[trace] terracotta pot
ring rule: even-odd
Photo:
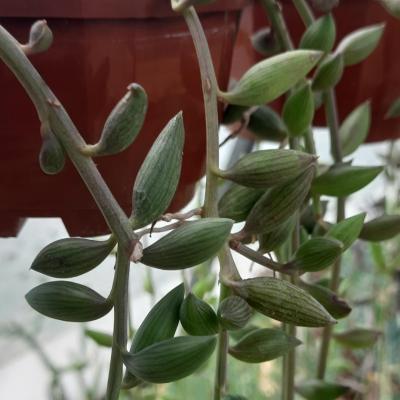
[[[116,197],[128,214],[131,210],[131,193],[135,176],[149,148],[167,121],[180,110],[184,111],[186,138],[182,177],[171,210],[178,210],[191,199],[196,182],[202,176],[205,153],[205,125],[199,72],[192,40],[183,19],[170,11],[170,0],[74,0],[66,1],[40,0],[21,2],[10,0],[2,0],[0,23],[22,42],[26,42],[30,26],[38,18],[46,18],[56,38],[49,52],[31,57],[33,63],[62,102],[88,143],[97,142],[105,120],[115,104],[124,94],[129,82],[138,82],[146,89],[150,102],[146,122],[142,132],[132,147],[119,155],[96,160],[100,170]],[[107,233],[107,228],[94,202],[70,162],[59,176],[46,176],[41,172],[37,159],[41,143],[38,120],[33,106],[18,82],[5,66],[0,62],[0,80],[2,89],[0,121],[1,131],[0,157],[2,164],[0,171],[0,236],[16,235],[25,217],[61,217],[71,235],[95,235]],[[209,41],[220,85],[225,88],[229,77],[230,64],[241,8],[248,0],[223,0],[210,7],[201,9],[201,18]]]
[[[339,115],[342,120],[358,105],[368,99],[372,99],[373,118],[371,131],[367,141],[378,141],[400,138],[400,124],[398,119],[385,120],[384,116],[393,101],[400,96],[400,61],[399,52],[400,22],[392,17],[374,0],[344,0],[334,12],[337,25],[338,37],[337,42],[347,34],[363,26],[382,22],[386,23],[385,32],[379,46],[368,59],[358,65],[346,68],[343,78],[337,88],[337,95],[339,106]],[[268,24],[264,11],[258,2],[244,10],[241,26],[235,51],[233,64],[234,68],[233,74],[237,79],[247,69],[262,58],[252,49],[250,38],[252,34]],[[282,4],[284,14],[292,35],[296,44],[300,40],[305,28],[291,2],[283,0]],[[316,119],[316,125],[325,125],[324,112],[318,112]],[[282,99],[276,103],[278,110],[282,105]]]

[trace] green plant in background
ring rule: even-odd
[[[147,95],[139,84],[129,84],[127,92],[108,117],[98,143],[91,145],[85,143],[60,103],[28,60],[27,55],[48,49],[53,35],[43,20],[33,24],[28,44],[22,45],[0,27],[0,56],[24,87],[37,109],[43,140],[39,161],[44,173],[56,174],[63,168],[66,155],[71,159],[101,211],[111,231],[110,237],[104,241],[75,238],[59,240],[45,247],[33,261],[32,269],[48,276],[64,279],[78,276],[95,268],[117,247],[114,283],[106,298],[86,286],[64,280],[45,283],[31,290],[25,298],[32,307],[45,316],[66,321],[85,322],[99,318],[114,310],[114,327],[112,335],[87,329],[84,333],[98,344],[112,348],[106,399],[129,398],[140,386],[150,390],[143,398],[178,398],[179,384],[169,386],[166,393],[151,392],[151,384],[170,383],[193,374],[215,353],[216,362],[214,387],[202,388],[202,398],[243,399],[234,393],[235,383],[227,380],[228,372],[237,362],[258,363],[283,357],[281,399],[294,399],[295,391],[307,399],[334,399],[350,391],[349,385],[330,381],[326,378],[331,340],[346,346],[364,348],[375,343],[379,333],[366,327],[333,334],[333,325],[350,313],[351,307],[338,296],[342,256],[358,238],[375,241],[391,238],[399,233],[398,216],[383,216],[364,225],[365,213],[349,217],[345,213],[346,197],[366,186],[384,170],[381,166],[355,166],[343,160],[361,145],[367,136],[372,112],[370,103],[361,104],[340,124],[337,116],[335,90],[345,67],[361,62],[376,48],[384,28],[381,24],[367,27],[350,34],[335,47],[336,31],[334,18],[329,12],[338,1],[314,1],[325,14],[316,20],[305,0],[292,0],[307,28],[298,49],[294,48],[278,3],[274,0],[261,0],[271,23],[275,44],[263,47],[264,33],[255,36],[253,43],[266,54],[273,49],[274,54],[250,68],[230,91],[224,93],[218,86],[206,38],[194,7],[210,0],[171,0],[172,8],[183,16],[191,33],[199,62],[204,99],[207,133],[207,154],[205,200],[201,208],[184,213],[165,215],[179,182],[184,140],[183,114],[179,113],[167,123],[147,155],[135,180],[131,216],[125,215],[96,168],[93,158],[118,153],[132,144],[140,132],[147,110]],[[128,293],[131,264],[141,261],[145,266],[168,270],[183,270],[204,263],[196,273],[201,277],[195,285],[178,285],[152,307],[128,346]],[[243,157],[229,170],[219,168],[218,119],[218,100],[228,104],[225,122],[238,121],[261,137],[280,141],[280,149],[255,151]],[[313,113],[324,104],[331,137],[333,166],[319,165],[312,132]],[[232,249],[274,273],[242,280],[232,256]],[[215,311],[205,295],[215,286],[215,279],[209,272],[211,258],[219,257],[220,301]],[[313,359],[318,366],[313,376],[299,378],[296,372],[296,355]],[[315,342],[304,351],[298,336],[308,338],[315,333],[301,330],[296,327],[323,328],[319,356],[315,350]],[[333,225],[325,222],[322,195],[333,197],[337,203],[337,222]],[[285,94],[286,100],[281,116],[264,105]],[[152,232],[168,232],[164,237],[143,249],[143,239]],[[220,200],[218,189],[220,179],[233,183]],[[232,234],[232,225],[244,221],[243,229]],[[160,220],[174,222],[162,227],[153,226]],[[180,322],[185,332],[175,337]],[[247,245],[258,241],[258,251]],[[282,324],[268,322],[265,316]],[[249,398],[258,398],[255,392]]]

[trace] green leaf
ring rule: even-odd
[[[371,105],[369,101],[363,103],[350,113],[341,126],[339,132],[343,155],[346,156],[352,153],[362,144],[363,144],[367,137],[370,129],[371,121]]]
[[[100,318],[107,314],[111,310],[113,306],[111,301],[104,298],[96,292],[85,286],[75,283],[63,281],[43,283],[31,290],[25,297],[30,306],[38,312],[50,318],[66,321],[77,322],[85,322],[95,320]]]
[[[283,224],[287,222],[290,217],[302,206],[308,194],[315,171],[314,167],[310,167],[297,178],[287,184],[278,186],[268,191],[257,201],[247,218],[244,230],[247,233],[261,234],[274,231]]]
[[[222,327],[227,330],[236,330],[244,328],[250,319],[253,313],[251,307],[247,303],[247,302],[240,297],[236,296],[229,296],[220,303],[217,314],[218,315],[218,319]]]
[[[343,249],[343,244],[338,240],[320,237],[311,238],[299,247],[295,254],[294,259],[290,264],[291,265],[303,272],[315,272],[320,271],[332,265],[338,258],[341,254]]]
[[[241,106],[233,105],[229,104],[225,109],[223,115],[222,124],[227,125],[229,125],[239,121],[242,119],[244,114],[249,108],[245,106]]]
[[[212,336],[177,337],[156,343],[134,354],[126,353],[123,356],[123,361],[129,372],[148,382],[157,383],[165,383],[175,381],[183,378],[192,374],[210,357],[214,350],[216,343],[216,339],[213,335]]]
[[[115,245],[114,241],[97,241],[81,238],[70,238],[58,240],[46,246],[36,257],[31,265],[31,269],[46,275],[57,278],[69,278],[81,275],[97,267],[110,253]]]
[[[269,57],[277,54],[283,51],[278,39],[276,32],[269,27],[267,27],[259,30],[252,35],[251,40],[254,49],[264,57]]]
[[[352,349],[358,349],[372,347],[377,341],[382,334],[382,332],[372,329],[356,328],[340,333],[334,334],[334,338],[337,342],[343,346],[348,347]]]
[[[271,318],[282,322],[289,323],[299,326],[314,327],[320,327],[337,323],[322,306],[313,297],[303,290],[296,286],[286,281],[280,279],[265,277],[260,278],[255,278],[238,281],[230,281],[224,282],[227,286],[231,287],[236,294],[244,299],[248,304],[261,313]]]
[[[296,386],[296,391],[304,398],[308,400],[333,400],[338,398],[344,395],[350,391],[349,387],[339,384],[327,382],[320,380],[310,380],[297,385]]]
[[[300,283],[300,287],[306,291],[316,299],[329,313],[332,317],[336,319],[340,319],[345,317],[349,315],[352,310],[350,306],[342,299],[338,298],[337,294],[332,291],[326,287],[316,284],[309,284],[302,281]]]
[[[400,117],[400,98],[397,98],[391,105],[385,115],[385,119],[398,118]]]
[[[376,49],[383,34],[385,24],[376,24],[355,31],[345,37],[338,46],[336,52],[344,55],[344,62],[346,66],[357,64],[364,60]]]
[[[344,62],[343,55],[339,53],[339,54],[328,55],[321,63],[317,69],[313,79],[312,86],[313,91],[325,91],[336,86],[342,78],[344,70]]]
[[[391,15],[399,19],[400,17],[400,4],[398,0],[380,0],[381,3]]]
[[[369,167],[364,167],[354,166],[343,164],[331,168],[326,172],[318,176],[313,182],[312,187],[313,192],[318,194],[339,197],[345,197],[365,187],[371,182],[383,171],[383,167],[379,166]]]
[[[220,218],[205,218],[200,220],[188,222],[173,231],[143,250],[143,256],[141,260],[143,264],[161,269],[170,270],[185,269],[199,264],[213,257],[220,249],[227,239],[233,224],[232,220]]]
[[[182,157],[184,141],[184,129],[182,113],[180,112],[167,124],[154,143],[146,157],[139,171],[135,181],[133,192],[133,213],[132,215],[134,228],[137,229],[155,221],[166,211],[172,200],[178,184],[181,171]]]
[[[51,130],[46,128],[45,125],[42,125],[41,134],[42,132],[42,140],[43,140],[39,156],[39,162],[41,169],[44,173],[49,175],[53,175],[57,174],[62,171],[65,165],[65,153],[63,148],[57,138]]]
[[[265,190],[246,187],[236,184],[232,184],[228,190],[224,194],[218,202],[219,217],[231,219],[236,222],[241,222],[245,220],[254,205],[264,192]]]
[[[168,293],[158,302],[154,306],[148,314],[138,329],[134,337],[129,353],[134,354],[156,343],[172,338],[176,331],[179,321],[179,312],[184,296],[184,285],[180,284]],[[124,377],[123,384],[123,388],[131,388],[142,382],[137,377],[127,372]]]
[[[326,237],[336,239],[342,243],[344,247],[342,251],[346,251],[355,241],[359,236],[363,226],[364,220],[366,216],[365,212],[346,219],[334,225],[330,228],[326,234]]]
[[[400,234],[400,215],[384,215],[364,224],[359,236],[361,239],[374,242],[378,242],[391,239]]]
[[[258,238],[259,244],[259,252],[262,252],[264,254],[273,251],[277,249],[285,243],[291,235],[291,231],[292,232],[295,225],[295,219],[292,215],[287,221],[280,225],[276,229],[266,233],[261,234]]]
[[[275,329],[259,329],[250,333],[243,338],[234,346],[229,348],[229,354],[235,358],[248,363],[259,363],[272,360],[282,356],[302,343],[297,338],[289,336],[281,330]]]
[[[299,48],[306,49],[319,50],[328,53],[332,50],[335,42],[336,36],[336,28],[334,19],[331,14],[327,14],[313,22],[307,29],[303,35],[299,44]]]
[[[260,62],[249,69],[243,76],[231,92],[220,92],[219,97],[228,103],[246,106],[262,105],[271,102],[282,95],[296,85],[300,80],[304,78],[307,74],[317,63],[323,54],[317,51],[299,50],[294,50],[272,57]]]
[[[297,177],[315,163],[316,159],[315,156],[298,151],[281,149],[272,150],[263,150],[255,151],[242,157],[233,167],[225,171],[218,171],[218,175],[223,178],[244,186],[263,189],[283,184],[292,180]]]
[[[283,119],[291,136],[299,136],[305,133],[306,131],[312,124],[315,109],[314,104],[314,99],[310,84],[307,83],[292,93],[285,102],[283,110]]]
[[[85,329],[84,334],[88,337],[94,341],[97,345],[104,347],[112,347],[113,340],[113,336],[107,333],[102,332],[95,330],[89,329]]]
[[[287,130],[285,125],[279,115],[270,107],[263,105],[265,106],[259,106],[250,116],[247,128],[249,130],[261,139],[266,140],[277,142],[281,142],[287,138]]]
[[[387,270],[387,266],[385,254],[382,244],[374,242],[370,244],[370,248],[373,260],[379,270],[379,272],[386,272]]]
[[[92,146],[88,146],[89,153],[95,156],[100,156],[116,154],[128,148],[134,141],[138,135],[143,125],[147,110],[148,101],[146,92],[140,85],[133,83],[128,86],[128,91],[123,98],[119,101],[110,114],[105,123],[99,142]]]
[[[180,320],[183,327],[188,334],[194,336],[203,336],[212,335],[218,333],[218,320],[216,315],[211,306],[191,293],[189,293],[183,302],[180,308]]]

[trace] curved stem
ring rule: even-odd
[[[135,236],[130,227],[129,220],[117,202],[91,159],[80,154],[80,151],[86,144],[63,107],[23,52],[20,44],[0,25],[0,57],[15,75],[25,89],[35,106],[40,120],[44,124],[48,124],[63,146],[96,202],[112,232],[116,235],[119,243],[128,249],[132,247]]]
[[[293,0],[293,4],[294,4],[304,24],[307,27],[313,23],[315,19],[312,11],[306,1],[302,0]]]
[[[218,133],[219,129],[218,112],[218,102],[217,98],[218,86],[211,55],[203,28],[194,8],[190,7],[183,11],[183,15],[190,31],[195,47],[200,69],[205,110],[207,143],[206,178],[205,200],[202,214],[206,217],[218,217],[218,176],[213,172],[219,169],[219,152]],[[221,330],[219,334],[216,379],[215,383],[214,400],[219,400],[225,390],[226,384],[226,372],[228,337],[225,330]],[[226,244],[221,250],[218,257],[220,264],[220,275],[230,277],[237,277],[238,273],[232,259],[229,248]],[[229,293],[229,289],[225,287],[221,283],[220,301],[224,299]]]

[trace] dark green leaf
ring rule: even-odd
[[[75,283],[63,281],[55,281],[42,284],[33,289],[26,295],[26,299],[31,307],[40,313],[48,317],[65,321],[80,322],[85,322],[95,320],[104,316],[111,310],[113,305],[110,300],[104,298],[96,292],[85,286]]]
[[[110,253],[115,245],[112,240],[104,241],[97,241],[81,238],[70,238],[58,240],[46,246],[36,257],[31,265],[31,269],[46,275],[57,278],[69,278],[81,275],[97,267]]]
[[[252,310],[245,300],[240,297],[236,296],[229,296],[223,300],[220,304],[217,312],[219,321],[222,327],[227,330],[236,330],[244,328],[250,319],[252,315]]]
[[[229,354],[235,358],[248,363],[259,363],[275,359],[284,355],[297,346],[302,343],[294,337],[289,336],[281,330],[273,329],[260,329],[250,333],[244,337],[234,346],[229,348]]]
[[[335,383],[325,382],[321,380],[311,380],[302,383],[296,386],[296,391],[304,398],[308,400],[333,400],[338,398],[344,395],[350,391],[349,387]]]
[[[165,383],[175,381],[183,378],[192,374],[210,357],[214,350],[216,343],[216,337],[212,336],[190,336],[188,337],[177,337],[156,343],[134,354],[126,353],[123,356],[123,361],[129,372],[148,382],[157,383]]]
[[[218,218],[205,218],[200,220],[186,223],[165,236],[150,246],[144,249],[141,261],[143,264],[162,269],[171,270],[188,268],[199,264],[213,257],[218,252],[229,236],[233,221],[228,219]]]
[[[358,349],[372,347],[376,343],[378,339],[382,334],[382,332],[372,329],[356,328],[351,330],[340,333],[334,334],[334,339],[340,344],[346,347],[354,349]]]
[[[298,48],[318,50],[328,53],[332,50],[335,42],[336,36],[336,28],[334,19],[331,14],[326,14],[326,15],[318,19],[309,26],[306,31],[303,35]]]
[[[364,240],[376,242],[392,239],[400,233],[400,215],[384,215],[380,217],[365,223],[360,233],[359,237]]]

